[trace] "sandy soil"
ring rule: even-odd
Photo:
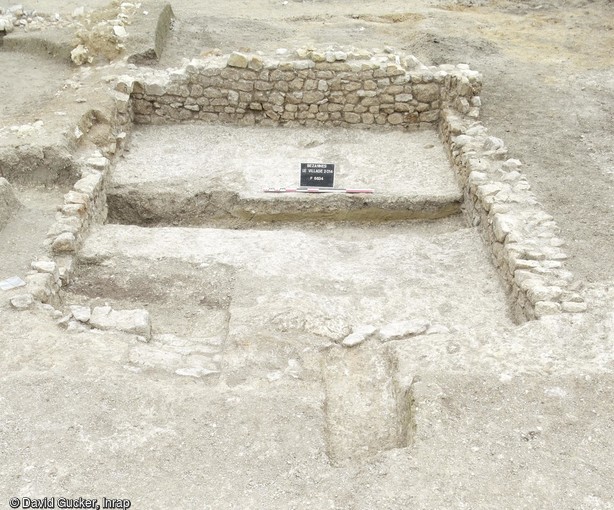
[[[5,120],[27,116],[41,107],[41,104],[50,101],[62,86],[65,79],[69,78],[72,73],[68,66],[42,57],[32,55],[4,53],[0,52],[0,66],[3,70],[0,80],[0,116],[4,119],[0,123],[0,129],[6,127]],[[15,79],[18,75],[19,79]]]

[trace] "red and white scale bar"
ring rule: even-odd
[[[342,193],[351,194],[370,193],[374,193],[374,189],[345,188],[319,188],[265,188],[263,191],[266,193]]]

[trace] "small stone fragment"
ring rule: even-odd
[[[91,311],[89,307],[85,306],[76,305],[72,305],[70,308],[72,315],[77,321],[87,323],[90,319],[91,315]]]
[[[362,325],[354,329],[352,333],[345,338],[342,342],[342,345],[346,347],[352,347],[360,344],[376,332],[376,328],[370,325]]]
[[[26,282],[19,277],[18,276],[14,276],[1,281],[0,282],[0,290],[7,291],[5,290],[10,290],[21,287],[26,285]]]
[[[93,58],[89,56],[89,52],[87,48],[81,44],[80,44],[71,51],[71,60],[77,65],[81,65],[92,62]]]
[[[205,377],[205,376],[218,374],[221,372],[218,370],[213,370],[204,368],[194,367],[189,367],[187,368],[180,368],[175,371],[175,374],[179,375],[199,378],[200,377]]]
[[[584,302],[563,302],[561,306],[563,311],[569,313],[581,313],[587,311],[587,304]]]
[[[14,296],[10,299],[10,303],[15,309],[20,310],[25,310],[29,308],[33,305],[34,301],[33,296],[28,293],[24,294],[21,294]]]
[[[380,329],[380,338],[382,342],[400,339],[411,336],[419,335],[425,332],[430,324],[426,321],[422,320],[409,320],[407,321],[402,321],[391,323]]]
[[[429,326],[426,332],[427,335],[438,334],[446,334],[450,333],[450,329],[445,326],[440,324],[434,324]]]
[[[128,34],[126,30],[123,26],[113,26],[113,31],[115,35],[116,36],[121,39],[127,38]]]
[[[493,136],[488,136],[484,142],[483,147],[483,148],[488,151],[493,151],[501,149],[504,147],[504,142],[500,139]]]

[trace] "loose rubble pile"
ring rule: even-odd
[[[16,27],[28,31],[33,31],[40,30],[44,27],[49,25],[56,24],[60,21],[60,17],[58,13],[51,17],[46,17],[40,14],[35,10],[29,10],[20,4],[16,4],[4,9],[0,8],[0,36],[12,32]]]
[[[412,56],[351,50],[325,51],[299,50],[291,55],[277,55],[273,58],[235,52],[228,56],[212,57],[205,60],[194,60],[178,71],[151,73],[140,78],[123,80],[121,91],[131,94],[134,101],[135,121],[141,123],[171,123],[185,121],[231,122],[243,125],[303,125],[312,127],[325,125],[338,126],[365,125],[408,127],[433,125],[438,122],[442,106],[457,102],[468,107],[470,115],[477,117],[481,84],[481,75],[464,65],[429,67],[422,65]]]
[[[121,54],[124,48],[124,43],[128,36],[126,28],[130,23],[130,17],[134,15],[141,6],[140,2],[136,4],[124,2],[119,5],[119,9],[113,19],[105,19],[96,23],[86,18],[87,22],[76,32],[77,46],[71,51],[71,59],[75,64],[80,65],[93,62],[96,57],[111,61]]]
[[[91,63],[96,59],[113,60],[122,53],[128,34],[126,27],[131,24],[131,19],[141,8],[141,3],[122,2],[112,4],[106,11],[96,13],[84,6],[76,7],[70,16],[62,17],[59,13],[45,14],[27,8],[20,4],[11,6],[4,11],[0,8],[0,35],[6,35],[16,29],[26,32],[40,31],[52,28],[71,28],[76,30],[75,37],[75,46],[71,53],[71,59],[75,64],[80,65]]]

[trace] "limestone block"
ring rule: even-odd
[[[259,71],[263,69],[264,65],[264,64],[263,60],[259,57],[257,56],[253,56],[249,59],[247,67],[255,71]]]
[[[110,162],[108,158],[101,156],[94,156],[87,159],[86,164],[90,167],[96,170],[103,172],[109,169],[110,165]],[[76,190],[79,191],[81,190]]]
[[[151,322],[149,312],[143,309],[127,310],[113,310],[110,306],[95,307],[91,313],[89,322],[93,327],[104,330],[113,329],[142,336],[149,340],[151,337]]]
[[[459,148],[469,144],[473,142],[474,138],[473,137],[466,134],[461,135],[457,136],[453,139],[453,143]]]
[[[496,240],[499,242],[503,242],[509,233],[513,231],[516,226],[517,222],[515,216],[510,214],[494,214],[493,219],[492,225]]]
[[[89,322],[91,315],[91,310],[89,306],[72,305],[70,308],[72,316],[78,321],[85,323]]]
[[[70,232],[64,232],[56,237],[52,244],[52,250],[56,253],[68,252],[72,252],[76,251],[77,246],[76,239],[75,235]]]
[[[562,293],[562,288],[554,286],[549,286],[539,285],[528,289],[527,294],[529,298],[532,303],[536,303],[542,301],[555,301],[559,299]]]
[[[85,216],[86,212],[86,208],[84,204],[67,204],[62,207],[61,212],[66,216],[81,217]]]
[[[353,332],[342,341],[342,345],[346,347],[352,347],[360,344],[363,342],[375,333],[376,329],[373,325],[364,325],[353,328]]]
[[[144,84],[145,93],[150,96],[161,96],[165,94],[169,79],[168,80],[168,76],[158,76],[149,81]]]
[[[18,310],[25,310],[31,307],[34,303],[34,299],[32,294],[27,293],[21,294],[13,296],[10,300],[10,303],[12,307]]]
[[[400,113],[395,113],[388,115],[387,122],[393,125],[397,125],[402,123],[403,121],[403,115]]]
[[[77,234],[81,228],[83,223],[82,219],[77,217],[71,216],[63,216],[62,218],[55,222],[47,233],[47,237],[55,237],[63,233],[68,233]]]
[[[417,84],[412,87],[413,96],[420,102],[429,103],[439,99],[440,95],[439,89],[439,85],[435,83],[427,83],[425,84]]]
[[[584,302],[579,302],[572,301],[568,302],[564,302],[560,305],[563,311],[569,313],[581,313],[587,311],[587,304]]]
[[[437,110],[432,110],[430,111],[426,111],[421,113],[419,119],[422,122],[434,122],[438,120],[439,116],[439,111]]]
[[[491,151],[496,151],[503,148],[505,144],[504,144],[503,140],[493,136],[488,136],[484,142],[483,146],[484,150]]]
[[[70,191],[64,195],[64,200],[65,204],[80,204],[85,206],[89,205],[90,199],[88,194],[75,191]]]
[[[554,315],[560,313],[561,307],[559,303],[555,303],[547,301],[541,301],[534,304],[534,312],[536,317],[539,318],[549,315]]]
[[[55,282],[59,282],[60,278],[59,271],[57,266],[55,262],[51,261],[41,261],[35,261],[31,263],[31,268],[41,273],[47,273],[52,275]]]
[[[429,322],[422,320],[409,320],[405,321],[400,321],[388,324],[380,329],[379,336],[381,341],[384,342],[401,339],[407,337],[419,335],[425,332],[429,326]]]
[[[98,172],[92,172],[92,173],[78,180],[73,187],[76,192],[85,193],[90,196],[93,196],[101,190],[102,186],[102,174]]]
[[[344,115],[344,120],[349,123],[356,124],[354,123],[359,123],[361,120],[361,116],[358,114],[351,112],[345,112]]]
[[[32,295],[34,299],[43,303],[47,303],[55,293],[56,285],[53,275],[48,273],[35,273],[26,277],[28,293]]]

